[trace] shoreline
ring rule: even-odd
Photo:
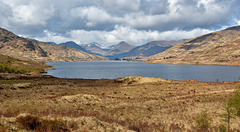
[[[228,81],[216,82],[212,82],[196,80],[192,79],[193,80],[177,80],[165,79],[158,77],[153,77],[137,76],[128,76],[122,77],[111,79],[104,78],[94,79],[88,78],[90,79],[82,78],[65,78],[57,77],[50,75],[46,75],[45,73],[37,74],[20,74],[4,73],[0,73],[0,79],[6,79],[11,80],[23,78],[40,78],[51,78],[55,79],[74,80],[93,80],[97,81],[102,80],[112,80],[110,81],[120,80],[126,78],[133,78],[137,79],[135,81],[138,81],[145,78],[149,80],[147,83],[151,83],[150,79],[154,81],[152,82],[157,82],[153,80],[157,80],[158,78],[159,80],[163,80],[171,82],[194,82],[211,83],[236,83],[240,82],[240,80],[234,81]],[[132,81],[134,82],[134,80]]]
[[[196,64],[196,62],[186,62],[182,61],[172,62],[163,61],[155,60],[135,59],[136,60],[132,59],[134,60],[95,60],[92,62],[96,61],[114,61],[112,62],[117,61],[129,62],[127,61],[140,62],[154,64],[159,64],[174,65],[212,65],[227,66],[240,66],[240,64],[236,64],[222,63],[213,62],[207,63],[203,63],[201,62],[200,64],[200,62]],[[66,61],[69,62],[90,62],[92,61]],[[58,63],[56,62],[45,62],[45,64],[50,63]],[[63,62],[65,61],[60,61]],[[153,62],[156,61],[158,62]]]
[[[185,62],[181,61],[177,62],[167,62],[165,61],[166,62],[162,61],[153,62],[157,60],[147,61],[143,60],[138,62],[143,62],[153,64],[162,64],[177,65],[210,65],[225,66],[240,66],[240,64],[235,64],[221,63],[212,63],[214,62],[210,63],[200,63],[196,64],[196,62]]]

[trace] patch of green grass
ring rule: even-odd
[[[35,62],[25,61],[16,59],[6,56],[1,56],[0,54],[0,73],[15,73],[19,74],[34,73],[40,73],[44,72],[47,66],[44,64],[39,63]]]
[[[19,73],[22,74],[27,73],[29,72],[25,70],[20,68],[14,67],[8,64],[0,64],[0,72],[3,73]]]
[[[210,128],[212,119],[211,118],[209,114],[205,111],[202,112],[197,115],[196,115],[195,119],[195,123],[197,128],[204,128],[205,129]]]

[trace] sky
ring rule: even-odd
[[[107,46],[113,45],[118,43],[121,41],[125,41],[131,44],[138,45],[144,44],[151,41],[162,40],[174,40],[187,39],[211,32],[220,30],[232,26],[240,25],[240,0],[0,0],[0,27],[4,28],[13,32],[18,35],[43,41],[60,43],[68,41],[73,41],[79,44],[84,44],[94,42]]]

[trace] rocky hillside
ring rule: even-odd
[[[0,28],[0,54],[23,60],[40,61],[46,62],[51,61],[51,62],[64,61],[72,61],[93,60],[99,60],[106,59],[106,58],[90,54],[82,51],[78,49],[69,48],[69,47],[61,45],[53,45],[49,43],[41,42],[40,42],[36,40],[27,39],[16,35],[11,32],[6,30],[2,28]]]
[[[4,29],[0,28],[0,54],[9,56],[15,58],[26,60],[41,60],[47,57],[47,53],[39,46],[24,38],[17,36],[11,32],[8,31]]]
[[[31,42],[40,46],[47,54],[48,55],[45,61],[49,62],[62,61],[83,61],[100,60],[108,60],[108,59],[104,57],[91,54],[85,52],[78,49],[67,47],[69,46],[61,45],[53,45],[46,42],[41,42],[34,40],[30,40]]]
[[[149,62],[154,63],[179,64],[210,64],[231,65],[240,65],[240,26],[234,26],[236,27],[231,27],[221,31],[211,33],[204,35],[191,39],[188,40],[169,49],[162,53],[151,56],[147,59],[152,60]]]

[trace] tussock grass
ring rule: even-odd
[[[15,84],[28,83],[34,83],[34,81],[28,80],[0,80],[0,84]]]
[[[16,119],[16,122],[20,123],[23,127],[25,129],[29,131],[41,132],[45,131],[52,132],[69,132],[70,130],[67,125],[67,123],[66,121],[54,119],[55,120],[48,120],[40,118],[39,117],[28,114],[21,114],[23,115],[19,115]]]
[[[238,86],[238,82],[212,83],[196,81],[162,81],[152,82],[146,81],[142,84],[134,83],[129,84],[123,81],[103,79],[102,80],[72,79],[63,79],[46,76],[40,77],[27,77],[15,78],[12,81],[19,84],[2,84],[3,89],[0,89],[0,101],[2,100],[0,107],[0,117],[14,118],[21,113],[28,113],[38,116],[37,122],[48,119],[54,119],[54,118],[77,122],[80,131],[92,131],[101,129],[102,131],[119,130],[152,131],[194,131],[205,130],[206,128],[197,127],[194,122],[196,114],[206,110],[212,119],[211,126],[207,130],[212,131],[223,130],[220,125],[222,119],[218,116],[223,113],[222,106],[234,92],[235,88]],[[234,119],[231,126],[232,130],[238,129],[239,120]],[[34,81],[34,85],[28,84],[20,84],[23,81]],[[3,82],[12,80],[1,79]],[[72,128],[67,123],[68,129]],[[55,124],[49,121],[48,124]],[[10,88],[3,88],[7,86]]]

